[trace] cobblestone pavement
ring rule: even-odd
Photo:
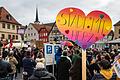
[[[23,80],[22,77],[22,70],[20,74],[19,72],[17,75],[17,78],[13,80]]]

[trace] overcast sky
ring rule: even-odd
[[[75,7],[79,8],[85,12],[87,15],[90,11],[95,10],[99,10],[103,11],[108,14],[111,18],[113,22],[113,24],[114,24],[120,20],[120,0],[0,0],[0,6],[2,6],[6,8],[15,18],[18,22],[24,25],[28,25],[30,23],[34,22],[35,18],[35,11],[36,5],[38,5],[39,15],[39,21],[43,23],[45,23],[54,22],[57,14],[60,10],[66,7]]]

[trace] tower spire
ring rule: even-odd
[[[34,23],[38,23],[39,25],[40,21],[39,23],[38,12],[38,8],[36,6],[36,17]]]

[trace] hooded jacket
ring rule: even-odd
[[[33,74],[29,79],[30,80],[55,80],[55,77],[44,68],[39,68],[41,69],[36,69]]]
[[[101,73],[94,74],[96,75],[91,79],[94,80],[116,80],[116,75],[117,74],[113,73],[112,69],[104,70],[103,69],[99,72]]]

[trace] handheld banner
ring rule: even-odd
[[[120,63],[117,61],[116,61],[113,66],[114,69],[118,77],[120,78]]]
[[[112,22],[109,16],[105,13],[101,11],[96,10],[91,12],[86,16],[84,12],[81,10],[77,8],[66,8],[62,10],[58,13],[58,14],[56,18],[56,24],[59,30],[60,31],[71,40],[75,42],[85,50],[86,49],[96,42],[97,41],[105,37],[111,30],[112,26]]]

